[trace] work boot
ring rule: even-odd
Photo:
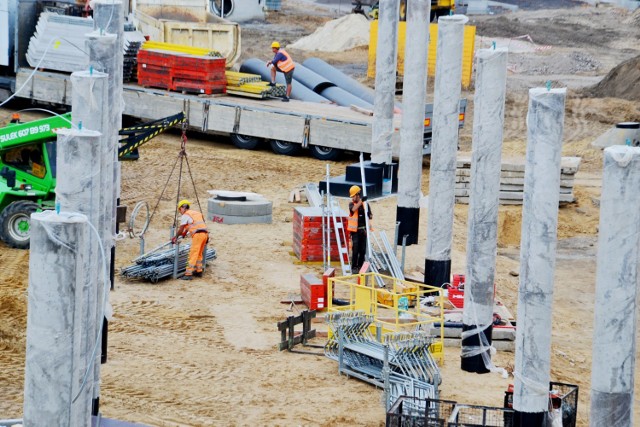
[[[280,100],[283,102],[289,102],[290,98],[286,96],[285,96]]]
[[[275,85],[277,84],[273,82],[269,82],[268,85],[268,86],[273,87],[277,86]]]
[[[203,272],[195,272],[194,275],[196,277],[201,277],[203,276]]]
[[[185,275],[181,277],[180,276],[180,280],[184,280],[188,281],[193,280],[193,277],[190,275]]]

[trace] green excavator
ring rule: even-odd
[[[29,249],[30,225],[30,215],[35,212],[47,209],[53,209],[55,204],[56,166],[56,137],[55,130],[61,128],[71,128],[71,112],[25,123],[19,122],[19,118],[15,113],[10,124],[0,130],[0,239],[12,248]],[[135,158],[137,148],[168,128],[184,122],[186,116],[181,112],[176,115],[124,129],[119,132],[121,136],[118,156],[120,160]]]

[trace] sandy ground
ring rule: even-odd
[[[259,192],[274,202],[272,225],[208,225],[218,256],[203,278],[189,283],[169,280],[156,284],[128,281],[118,276],[110,299],[115,312],[109,329],[109,362],[102,367],[101,409],[104,416],[156,426],[284,425],[384,425],[381,391],[357,380],[338,375],[336,363],[321,356],[279,352],[274,348],[280,339],[275,323],[294,313],[281,301],[299,293],[299,275],[308,272],[322,273],[319,266],[297,264],[291,254],[293,206],[287,201],[291,189],[308,182],[319,182],[325,175],[325,164],[306,156],[280,157],[263,148],[255,151],[236,150],[227,139],[190,135],[188,150],[201,205],[206,209],[205,191],[215,189]],[[548,18],[550,11],[522,11],[512,15],[473,18],[482,37],[507,39],[529,33],[536,43],[554,45],[551,49],[510,54],[509,96],[506,107],[504,157],[524,157],[526,141],[527,88],[552,80],[554,87],[570,87],[566,110],[564,154],[584,158],[575,186],[576,202],[560,209],[552,342],[552,380],[580,385],[579,426],[588,424],[598,214],[602,153],[589,147],[588,143],[617,121],[640,120],[639,104],[617,99],[580,98],[577,90],[598,80],[619,62],[640,54],[638,43],[618,24],[632,15],[616,9],[583,7],[555,13],[559,20]],[[0,419],[21,416],[25,341],[28,252],[0,248]],[[140,161],[123,163],[122,202],[130,207],[142,199],[154,206],[179,150],[179,133],[166,133],[142,148]],[[333,11],[285,1],[283,12],[269,17],[268,24],[252,24],[243,29],[244,57],[265,56],[272,38],[292,41],[336,15]],[[447,348],[440,397],[468,403],[500,406],[510,379],[465,373],[459,369],[459,349]],[[497,296],[516,314],[518,278],[508,273],[519,271],[520,206],[501,207],[497,266]],[[164,242],[173,218],[177,181],[174,176],[154,218],[147,236],[147,249]],[[455,206],[453,272],[464,273],[466,259],[466,205]],[[366,49],[322,57],[361,77],[365,73]],[[427,210],[422,210],[419,243],[407,248],[406,269],[412,273],[424,265]],[[395,218],[395,197],[373,203],[377,227],[393,234]],[[117,244],[117,267],[126,266],[138,255],[138,239],[124,239]],[[461,138],[461,154],[471,150],[472,105]],[[500,352],[493,360],[497,365],[513,369],[514,353]],[[345,166],[357,160],[349,156],[329,164],[333,175],[343,174]],[[571,68],[579,55],[587,55],[597,67],[579,70]],[[181,195],[193,199],[193,188],[184,180]],[[424,161],[423,192],[428,193],[428,161]],[[636,374],[636,395],[640,395],[640,372]],[[3,123],[13,110],[0,110]],[[640,403],[636,397],[635,416],[640,420]],[[473,91],[464,94],[472,104]],[[294,51],[297,60],[306,54]],[[598,31],[590,31],[596,21]]]

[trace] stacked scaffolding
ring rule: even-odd
[[[135,260],[135,264],[121,269],[121,275],[127,278],[148,280],[155,284],[162,279],[172,276],[174,269],[174,260],[176,253],[174,248],[143,255]],[[178,253],[177,272],[179,276],[185,272],[190,248],[190,244],[180,245]],[[205,248],[205,263],[216,258],[216,250],[212,248]]]
[[[371,332],[374,322],[374,317],[361,311],[329,312],[325,317],[329,327],[330,337],[325,346],[325,355],[339,363],[339,372],[360,379],[383,389],[386,409],[401,396],[410,396],[424,399],[437,397],[438,392],[437,387],[441,381],[439,369],[429,350],[434,339],[422,331],[389,333],[381,337],[381,328],[376,325],[378,338],[374,337]]]
[[[268,82],[262,81],[260,75],[230,71],[226,71],[227,84],[226,93],[234,95],[262,99],[272,97],[283,97],[286,93],[286,86],[277,83],[275,86],[270,86]]]
[[[92,31],[94,24],[92,19],[70,16],[64,16],[44,11],[40,16],[34,33],[30,40],[26,56],[27,61],[31,67],[36,67],[51,70],[71,72],[84,68],[87,60],[86,55],[82,48],[85,42],[85,34]]]
[[[145,41],[144,35],[138,31],[126,31],[122,34],[124,38],[123,43],[123,51],[124,55],[123,64],[123,81],[125,83],[137,80],[137,58],[138,52]]]

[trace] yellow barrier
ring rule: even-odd
[[[163,42],[153,41],[147,41],[142,44],[142,49],[160,50],[172,52],[177,53],[182,53],[191,55],[202,56],[220,56],[219,52],[213,51],[209,49],[177,44]]]
[[[441,288],[415,283],[376,273],[368,273],[357,275],[329,278],[328,283],[327,295],[333,295],[328,299],[327,311],[342,311],[361,310],[374,316],[375,323],[372,327],[380,326],[383,334],[392,332],[416,330],[423,325],[439,323],[440,335],[432,345],[430,349],[434,357],[440,364],[444,364],[444,294]],[[435,302],[439,302],[438,306],[430,307],[428,311],[420,306],[420,301],[426,297],[433,297]],[[344,300],[348,305],[333,305],[333,298]]]
[[[463,47],[463,57],[461,84],[464,89],[469,88],[471,83],[473,67],[473,62],[475,47],[476,26],[465,25]],[[371,78],[375,78],[375,70],[378,24],[378,20],[372,20],[370,26],[370,36],[367,77]],[[430,36],[428,50],[428,76],[432,77],[435,76],[436,53],[437,41],[437,24],[430,24]],[[404,57],[406,33],[406,22],[398,22],[398,48],[397,69],[398,75],[404,75]]]

